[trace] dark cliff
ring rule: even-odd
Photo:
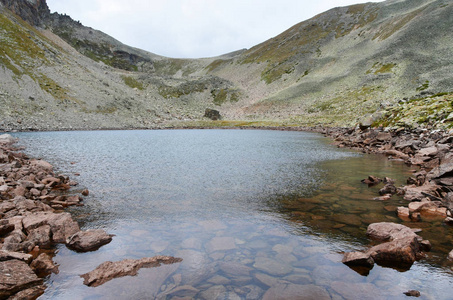
[[[19,16],[26,21],[33,25],[38,26],[43,25],[44,21],[50,16],[50,11],[46,2],[46,0],[0,0],[0,2],[14,13]]]

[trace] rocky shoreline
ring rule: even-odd
[[[367,153],[387,155],[389,159],[402,161],[408,165],[414,167],[413,175],[407,179],[407,184],[401,187],[396,187],[390,178],[383,179],[372,176],[361,181],[369,185],[384,184],[375,200],[386,201],[396,194],[401,195],[409,205],[398,207],[396,213],[401,220],[414,222],[438,220],[444,220],[443,224],[453,225],[452,211],[453,207],[453,154],[452,149],[453,131],[420,129],[410,130],[405,129],[372,128],[368,126],[358,126],[354,128],[324,128],[317,131],[333,139],[335,145],[341,148],[345,147],[358,150]],[[429,250],[428,243],[416,245],[417,252],[419,248]],[[453,249],[448,258],[453,259]],[[365,266],[370,261],[364,259]]]
[[[58,266],[52,261],[55,251],[55,244],[65,244],[68,249],[79,252],[94,251],[111,242],[113,235],[107,233],[101,229],[80,230],[79,224],[73,220],[70,213],[63,210],[68,207],[84,205],[82,196],[88,196],[90,192],[86,189],[74,194],[70,188],[79,185],[67,176],[55,174],[52,165],[43,160],[30,158],[19,151],[24,149],[15,147],[16,140],[10,134],[2,134],[0,138],[0,299],[35,299],[45,292],[45,287],[43,278],[52,273],[58,273]],[[142,267],[158,267],[161,263],[168,264],[182,261],[182,259],[166,256],[156,256],[135,261],[105,262],[94,271],[80,276],[90,276],[90,286],[94,281],[99,285],[108,280],[125,275],[133,275]]]

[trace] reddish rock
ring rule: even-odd
[[[397,209],[397,213],[398,217],[405,221],[409,221],[410,219],[410,213],[409,208],[405,207],[398,207]]]
[[[30,263],[32,259],[32,255],[19,252],[15,252],[4,250],[0,250],[0,261],[14,260],[18,260],[23,261],[27,263]]]
[[[41,180],[41,183],[48,187],[53,187],[60,183],[62,181],[58,178],[54,177],[48,177]]]
[[[421,295],[419,291],[414,290],[410,290],[406,292],[403,293],[407,296],[414,297],[420,297]]]
[[[45,253],[41,253],[36,259],[34,259],[30,266],[35,272],[36,274],[43,275],[47,275],[51,273],[53,273],[57,274],[58,272],[58,266],[56,266],[49,255]]]
[[[50,225],[51,230],[52,234],[52,240],[57,243],[65,243],[67,238],[76,233],[80,230],[78,224],[72,218],[70,214],[65,212],[63,213],[39,212],[27,216],[22,220],[25,229],[28,233],[35,229],[44,225]]]
[[[15,230],[9,234],[4,240],[2,249],[4,250],[11,251],[21,251],[23,247],[22,243],[26,237],[22,231],[20,230]]]
[[[84,196],[88,196],[89,194],[89,190],[88,189],[85,189],[80,193]]]
[[[383,241],[400,239],[408,237],[415,237],[417,236],[412,229],[406,226],[399,224],[388,222],[381,222],[379,223],[373,223],[368,226],[366,234],[371,238],[377,240]]]
[[[158,267],[162,264],[171,264],[183,261],[182,259],[173,257],[165,256],[156,256],[149,258],[143,258],[138,260],[128,259],[116,262],[107,261],[98,266],[96,269],[88,273],[81,275],[84,280],[85,285],[94,287],[99,286],[115,278],[126,276],[135,276],[140,268],[145,268]]]
[[[404,194],[404,199],[408,201],[420,201],[424,200],[427,196],[428,195],[433,195],[435,196],[437,192],[438,186],[434,184],[424,184],[426,185],[418,186],[408,186],[404,187],[405,195]]]
[[[436,146],[431,146],[433,147],[424,148],[417,151],[417,155],[422,156],[434,156],[438,154],[438,150]]]
[[[8,234],[14,230],[15,228],[14,224],[10,224],[8,220],[0,220],[0,237],[4,236],[4,235]]]
[[[368,185],[369,186],[373,186],[379,184],[383,180],[379,178],[371,175],[369,175],[368,178],[362,180],[361,182]]]
[[[0,299],[5,299],[14,294],[22,290],[38,285],[42,284],[42,279],[38,278],[31,268],[25,262],[17,260],[9,260],[0,262]]]
[[[67,247],[76,251],[81,252],[93,251],[96,250],[102,246],[111,242],[113,235],[108,234],[104,230],[100,229],[92,229],[94,230],[80,231],[69,237],[66,242]]]
[[[410,214],[419,213],[421,217],[431,218],[435,218],[437,217],[442,218],[446,218],[447,216],[447,208],[440,206],[443,204],[435,201],[422,201],[420,202],[411,202],[408,206]]]
[[[37,286],[23,290],[8,298],[8,300],[34,300],[36,299],[43,294],[46,288],[44,285],[39,285],[41,286]]]
[[[53,214],[53,216],[50,220],[49,225],[51,226],[52,236],[53,241],[57,243],[66,243],[67,238],[80,231],[78,223],[74,221],[69,213],[59,213],[57,214]]]
[[[25,242],[29,242],[30,244],[31,249],[29,251],[36,246],[38,246],[41,248],[46,248],[50,247],[52,241],[51,238],[51,229],[50,225],[44,225],[42,226],[32,230],[28,235],[25,241]]]
[[[379,132],[377,136],[376,135],[376,140],[383,142],[386,141],[390,141],[392,139],[392,135],[390,133],[386,132]]]
[[[374,262],[373,258],[369,254],[361,252],[348,252],[350,253],[345,253],[345,254],[342,260],[343,263],[349,266],[362,266],[371,268],[374,266]]]
[[[390,150],[386,150],[382,152],[387,155],[396,157],[404,160],[408,160],[410,158],[409,155],[406,154],[400,151],[391,149]]]
[[[388,241],[386,242],[371,248],[361,255],[358,253],[346,253],[344,257],[344,261],[353,261],[353,258],[357,257],[358,262],[366,262],[368,257],[370,257],[377,263],[381,265],[402,268],[408,268],[422,255],[421,250],[423,249],[427,249],[427,241],[421,245],[419,241],[423,240],[410,228],[400,224],[385,222],[375,223],[369,225],[367,231],[367,235],[375,240]]]
[[[373,258],[375,262],[381,265],[390,266],[406,267],[410,266],[415,262],[418,257],[420,250],[419,244],[416,236],[407,236],[409,237],[395,239],[395,240],[378,245],[373,247],[366,252],[368,254]]]
[[[53,168],[52,165],[47,162],[43,160],[32,159],[31,161],[30,159],[30,164],[32,167],[36,167],[36,168],[44,170],[48,172],[52,172]]]

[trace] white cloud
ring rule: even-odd
[[[85,25],[102,31],[131,46],[137,47],[158,54],[171,57],[202,57],[215,56],[244,48],[249,48],[279,34],[290,27],[317,14],[334,7],[348,5],[362,2],[357,0],[320,0],[316,1],[294,0],[221,0],[94,0],[46,0],[51,10],[70,15],[73,19],[81,21]]]

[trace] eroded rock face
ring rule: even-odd
[[[93,251],[96,250],[102,246],[111,242],[113,235],[109,234],[101,229],[92,229],[94,230],[80,231],[69,237],[66,242],[67,247],[76,251],[81,252]]]
[[[99,286],[115,278],[126,276],[135,276],[140,268],[147,268],[158,267],[162,264],[170,264],[177,263],[182,261],[182,259],[168,256],[154,256],[156,257],[137,259],[139,260],[128,259],[116,262],[107,261],[98,266],[96,269],[88,273],[81,275],[84,280],[85,285],[94,287]]]
[[[46,0],[0,0],[3,4],[16,14],[26,21],[32,24],[37,26],[42,24],[43,19],[47,18],[50,14],[50,11],[47,5]]]

